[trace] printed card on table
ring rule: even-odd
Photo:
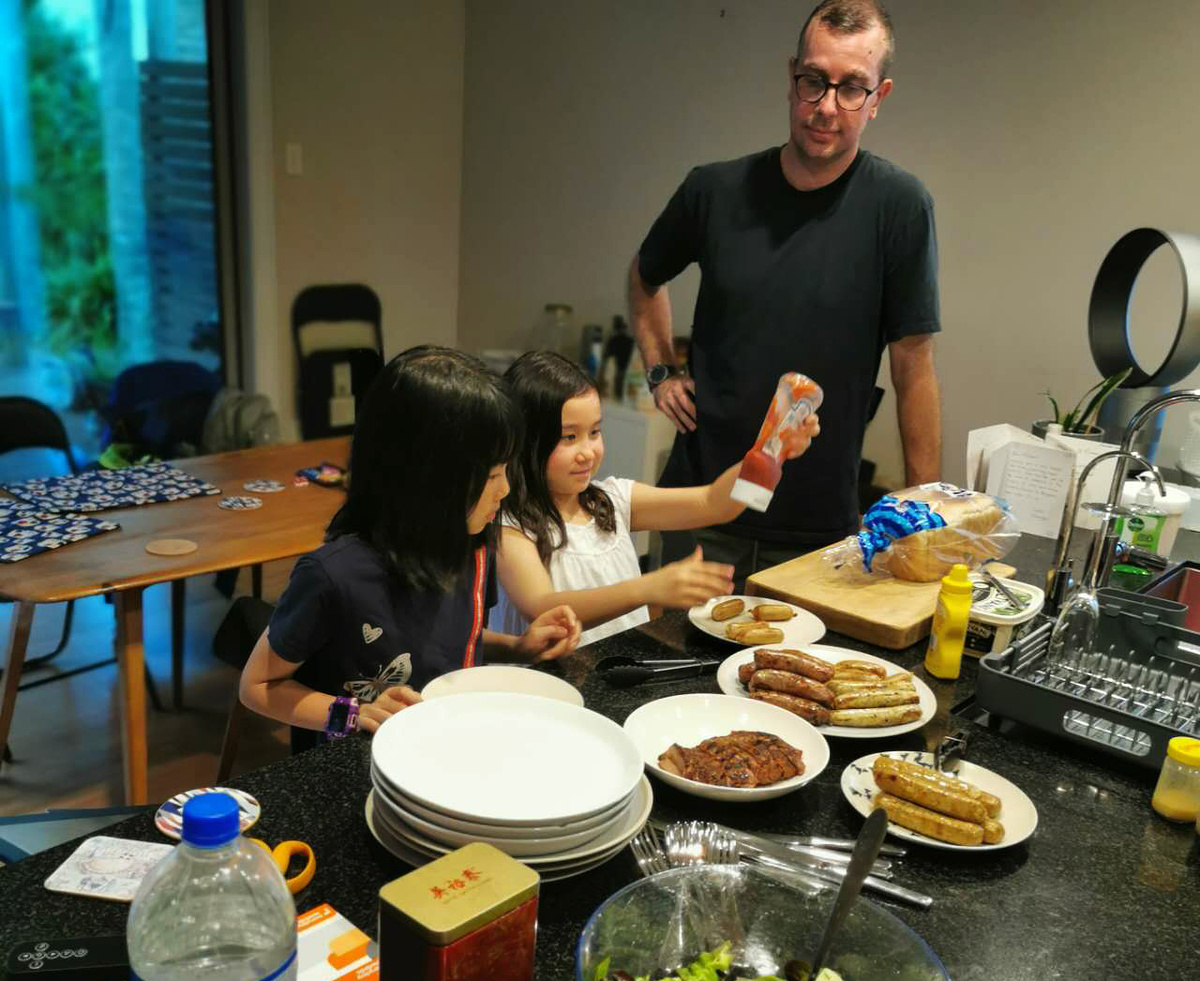
[[[328,904],[324,904],[297,917],[298,939],[298,970],[297,981],[362,981],[378,977],[377,944]]]

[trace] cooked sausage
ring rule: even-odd
[[[764,623],[752,622],[744,629],[737,632],[734,639],[748,646],[763,644],[780,643],[784,638],[783,631]]]
[[[989,844],[996,844],[1003,840],[1005,832],[1003,825],[1000,822],[993,819],[989,819],[984,822],[983,827],[984,832],[983,837],[984,843]]]
[[[745,605],[744,600],[738,599],[731,599],[715,604],[710,613],[711,618],[715,621],[725,621],[743,612]]]
[[[749,685],[752,691],[765,689],[797,695],[829,707],[834,706],[834,696],[823,684],[793,673],[771,669],[758,669],[753,676]]]
[[[870,662],[850,659],[834,663],[834,675],[838,677],[855,673],[861,673],[883,679],[886,675],[886,667]]]
[[[884,792],[949,816],[982,825],[988,818],[987,810],[981,802],[968,796],[892,770],[882,769],[873,772],[876,784]]]
[[[884,756],[876,757],[873,767],[873,771],[890,770],[929,782],[935,785],[979,800],[986,808],[988,817],[995,818],[1000,814],[1001,802],[999,798],[969,783],[939,772],[932,768],[904,760]]]
[[[838,709],[831,712],[831,724],[860,728],[865,727],[880,727],[904,724],[919,720],[921,716],[921,709],[919,705],[903,705],[890,707]]]
[[[802,697],[768,690],[751,691],[752,698],[786,709],[815,725],[819,726],[828,724],[829,718],[829,711],[823,706]]]
[[[884,809],[890,820],[906,828],[936,839],[958,845],[978,845],[982,843],[984,830],[981,825],[949,817],[908,801],[903,800],[886,793],[880,793],[873,800],[873,809]]]
[[[900,690],[915,691],[915,685],[911,674],[899,673],[881,680],[876,678],[869,680],[848,680],[843,677],[834,677],[824,682],[836,693],[856,691],[891,691]]]
[[[808,677],[823,683],[833,677],[833,668],[829,663],[819,658],[800,651],[785,649],[761,650],[755,652],[755,663],[758,668],[788,671]]]
[[[738,669],[738,679],[744,685],[749,686],[751,678],[756,670],[756,663],[752,660],[740,665]]]
[[[751,610],[751,614],[757,621],[784,621],[792,619],[795,615],[795,611],[791,607],[781,604],[773,604],[765,603],[758,605]]]
[[[873,691],[859,691],[835,693],[834,707],[840,709],[883,707],[918,703],[919,699],[915,689],[882,689]]]

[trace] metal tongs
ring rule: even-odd
[[[696,658],[639,660],[623,655],[614,655],[601,659],[596,665],[596,670],[607,683],[615,687],[629,687],[648,681],[678,680],[684,678],[695,677],[715,672],[721,662]]]

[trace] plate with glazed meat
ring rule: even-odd
[[[824,735],[851,738],[877,738],[897,735],[920,728],[936,714],[936,696],[924,681],[889,661],[864,653],[828,645],[811,644],[800,647],[765,645],[749,648],[724,659],[717,672],[718,687],[727,695],[764,701],[794,713],[817,727]]]
[[[733,801],[759,800],[781,796],[803,787],[827,766],[830,751],[824,737],[810,724],[790,712],[764,702],[718,694],[685,694],[651,701],[630,714],[623,727],[641,755],[647,770],[669,785],[703,798]]]

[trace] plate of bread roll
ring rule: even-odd
[[[781,601],[749,596],[727,596],[716,598],[703,605],[690,608],[688,614],[690,621],[701,631],[744,647],[761,644],[778,644],[797,645],[812,644],[825,634],[825,624],[813,614],[799,607]]]
[[[770,644],[750,648],[728,657],[718,668],[717,684],[725,694],[747,697],[785,708],[819,728],[823,735],[853,738],[877,738],[901,734],[921,727],[936,714],[936,697],[925,682],[892,663],[871,655],[829,645],[810,644],[793,646]]]
[[[1033,802],[1021,789],[998,773],[964,760],[953,775],[933,769],[933,754],[901,751],[866,755],[850,764],[842,773],[841,788],[849,804],[865,817],[876,809],[885,809],[889,818],[888,832],[896,837],[932,847],[960,851],[987,851],[1010,847],[1027,839],[1035,832],[1039,818]]]

